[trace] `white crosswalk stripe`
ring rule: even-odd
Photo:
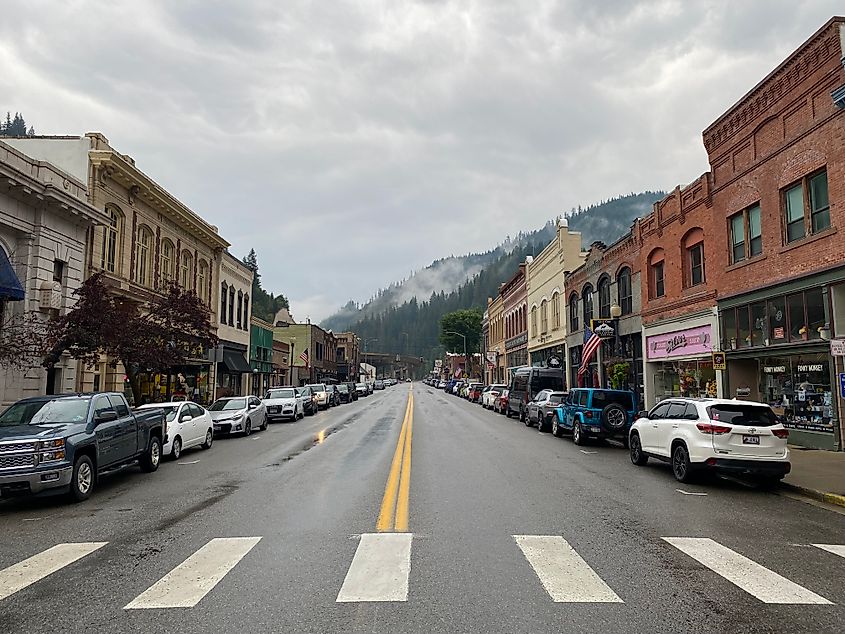
[[[811,544],[815,547],[829,552],[837,555],[841,557],[845,558],[845,545],[821,544]]]
[[[237,538],[217,538],[210,541],[148,589],[128,604],[124,609],[178,608],[188,608],[193,607],[220,582],[261,539],[261,537],[241,537]]]
[[[679,538],[663,537],[664,540],[735,585],[765,603],[786,604],[832,604],[828,600],[770,570],[750,559],[708,538]]]
[[[109,542],[83,542],[81,543],[65,543],[59,544],[29,558],[0,571],[0,601],[48,576],[105,546]]]
[[[580,555],[561,536],[515,535],[514,539],[550,596],[554,602],[617,603],[623,603],[622,599],[600,578]]]
[[[412,535],[408,533],[376,533],[361,535],[361,539],[336,601],[340,603],[349,602],[386,602],[407,601],[410,570]]]

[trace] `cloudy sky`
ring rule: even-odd
[[[167,189],[219,228],[238,256],[257,250],[265,288],[290,296],[295,317],[319,320],[349,299],[365,300],[377,289],[440,257],[487,249],[520,230],[536,228],[563,211],[618,194],[688,183],[707,168],[700,132],[834,14],[843,11],[841,0],[652,0],[147,0],[3,0],[0,40],[0,110],[21,111],[39,134],[79,134],[97,130]]]

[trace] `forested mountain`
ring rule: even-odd
[[[268,293],[262,287],[257,255],[254,249],[251,249],[248,255],[242,259],[243,263],[253,272],[254,276],[252,288],[252,314],[262,320],[272,323],[275,315],[281,308],[289,308],[288,299],[283,295],[276,296],[272,293]]]
[[[465,308],[486,308],[487,297],[495,297],[500,285],[512,276],[526,256],[539,254],[554,236],[556,221],[549,221],[543,228],[508,239],[493,250],[483,253],[439,260],[405,280],[381,291],[363,307],[351,302],[321,324],[324,328],[336,331],[353,330],[364,340],[379,339],[368,344],[369,350],[396,352],[433,359],[442,355],[443,350],[438,341],[440,318],[446,313]],[[571,230],[581,231],[583,249],[598,239],[609,244],[627,232],[635,218],[647,214],[655,201],[665,196],[663,192],[647,191],[616,198],[583,208],[572,209],[566,216]]]
[[[0,120],[0,136],[34,136],[35,132],[34,128],[30,126],[28,130],[25,120],[22,115],[16,112],[13,118],[8,111],[4,120]]]

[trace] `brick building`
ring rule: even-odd
[[[528,358],[527,345],[528,341],[527,324],[527,293],[525,273],[526,263],[520,263],[517,272],[499,289],[503,300],[503,316],[505,336],[506,373],[505,382],[509,381],[511,370],[517,367],[528,365]]]

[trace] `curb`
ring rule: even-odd
[[[788,483],[781,483],[784,488],[811,498],[827,503],[843,507],[845,507],[845,496],[817,490]]]

